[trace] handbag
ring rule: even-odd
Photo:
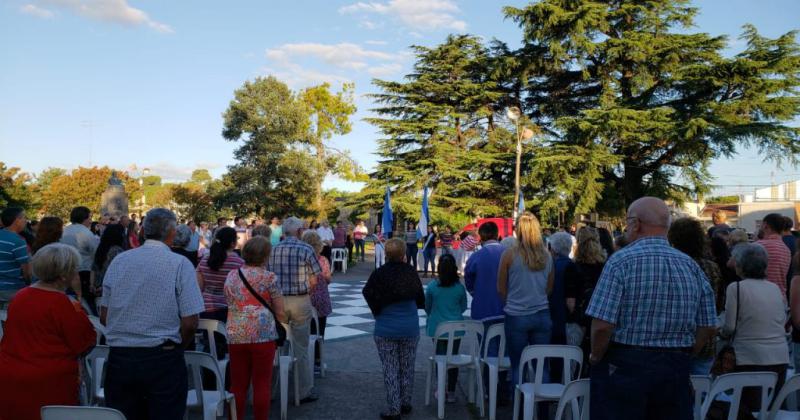
[[[287,337],[287,332],[285,328],[278,319],[275,313],[269,304],[255,291],[247,280],[242,271],[238,269],[239,276],[243,283],[251,294],[265,307],[269,310],[275,320],[276,328],[278,335],[278,339],[276,340],[276,344],[278,347],[282,347],[286,341]]]
[[[715,375],[720,375],[733,372],[736,365],[736,353],[733,344],[738,326],[739,313],[741,304],[740,301],[740,280],[737,284],[736,300],[737,304],[734,329],[726,344],[718,351],[712,369],[712,373]]]

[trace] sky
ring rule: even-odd
[[[401,80],[414,63],[409,45],[437,46],[451,33],[469,33],[519,46],[521,32],[513,22],[503,19],[502,6],[523,6],[527,0],[296,0],[183,1],[129,0],[3,0],[0,9],[0,160],[34,174],[48,167],[74,168],[78,166],[105,165],[121,169],[136,167],[135,176],[145,167],[167,180],[186,180],[193,169],[205,168],[218,177],[234,162],[232,152],[238,145],[221,138],[222,117],[237,87],[258,76],[275,75],[295,90],[329,81],[336,88],[343,82],[355,82],[357,110],[351,134],[332,139],[337,148],[348,149],[361,165],[369,170],[375,166],[377,129],[363,121],[373,106],[365,95],[375,91],[371,79]],[[773,37],[800,27],[800,0],[697,0],[696,30],[730,37],[729,54],[734,54],[745,46],[738,38],[743,24],[752,22],[764,36]],[[764,163],[754,150],[742,150],[739,157],[715,161],[710,168],[722,193],[750,193],[756,186],[800,178],[800,168]],[[355,191],[361,186],[330,177],[324,186]]]

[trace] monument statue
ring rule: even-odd
[[[123,215],[128,214],[128,196],[125,190],[121,179],[118,178],[116,171],[113,171],[108,183],[108,186],[101,196],[101,205],[100,214],[108,214],[118,218]]]

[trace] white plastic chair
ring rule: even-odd
[[[274,366],[279,367],[279,380],[281,411],[281,420],[287,419],[288,406],[289,378],[289,372],[292,371],[293,375],[294,406],[300,406],[299,383],[299,371],[297,368],[297,359],[294,355],[293,348],[293,343],[290,325],[283,324],[287,332],[287,338],[284,346],[278,348],[275,359]]]
[[[237,420],[234,394],[224,390],[223,382],[217,361],[209,354],[200,352],[188,351],[184,353],[186,364],[192,375],[194,388],[188,390],[187,399],[187,411],[200,411],[203,415],[203,420],[216,420],[217,416],[224,416],[224,406],[227,401],[230,411],[230,420]],[[204,368],[214,373],[216,384],[216,390],[204,390],[202,377]]]
[[[220,334],[224,337],[226,344],[228,340],[226,325],[225,323],[217,320],[205,319],[200,319],[199,322],[197,332],[205,331],[208,342],[208,347],[209,351],[207,353],[211,354],[218,364],[223,383],[225,382],[227,368],[230,360],[227,353],[223,359],[219,358],[215,337],[215,333]]]
[[[511,369],[510,357],[504,356],[506,341],[503,323],[498,323],[490,326],[483,340],[484,345],[481,363],[487,366],[488,370],[489,390],[489,420],[496,420],[496,415],[499,372],[503,371],[507,371]],[[498,357],[488,357],[489,346],[493,339],[499,339]]]
[[[94,316],[92,315],[88,315],[88,319],[92,324],[95,330],[96,334],[96,345],[100,345],[102,339],[105,335],[105,328],[100,321],[99,317]]]
[[[569,404],[571,415],[571,420],[589,420],[590,412],[590,379],[581,379],[568,383],[565,387],[561,397],[559,400],[556,412],[555,420],[564,420],[567,406]]]
[[[95,405],[103,405],[105,400],[104,393],[104,384],[106,375],[106,371],[105,367],[109,357],[110,347],[103,345],[97,345],[85,356],[85,366],[86,370],[89,374],[90,382],[89,396],[90,400],[89,403]]]
[[[701,420],[700,415],[702,404],[711,388],[712,381],[709,375],[691,375],[690,379],[691,381],[694,392],[694,402],[693,415],[695,420]]]
[[[781,410],[781,408],[785,402],[787,402],[789,396],[794,394],[800,390],[800,375],[793,375],[787,379],[780,391],[775,398],[771,408],[767,416],[767,420],[777,420],[800,419],[800,412],[785,410]]]
[[[514,399],[514,420],[518,419],[520,396],[523,400],[523,420],[531,420],[535,418],[536,407],[539,401],[556,401],[560,400],[566,385],[573,380],[573,373],[580,372],[583,359],[583,353],[579,347],[562,345],[529,345],[523,351],[520,359],[519,372],[520,381],[525,377],[525,372],[530,371],[534,373],[534,381],[516,385]],[[542,383],[545,369],[544,365],[547,359],[563,359],[562,383]]]
[[[470,375],[468,382],[469,390],[469,402],[476,402],[475,393],[476,387],[480,396],[477,400],[481,418],[484,414],[483,385],[480,361],[480,352],[484,330],[483,323],[478,321],[466,320],[442,322],[438,325],[434,337],[434,350],[437,339],[447,339],[447,350],[445,355],[434,355],[429,358],[426,386],[425,402],[426,406],[430,405],[431,382],[434,371],[437,375],[437,385],[438,404],[437,414],[439,419],[444,419],[444,413],[447,377],[448,368],[452,367],[469,369]],[[460,354],[454,354],[453,348],[455,339],[461,339]],[[467,353],[461,353],[466,349]]]
[[[320,332],[319,318],[316,309],[312,307],[312,322],[315,327],[316,334],[310,334],[308,352],[308,358],[311,365],[311,370],[313,373],[314,369],[315,349],[316,343],[319,343],[320,367],[320,375],[323,379],[326,374],[326,366],[324,356],[324,337]]]
[[[341,265],[342,273],[346,273],[347,269],[348,252],[347,249],[341,248],[333,248],[331,251],[331,259],[332,271],[335,271],[336,263],[340,261]]]
[[[67,406],[43,406],[40,410],[42,420],[73,420],[77,419],[84,420],[127,420],[122,412],[114,409],[102,407],[89,407]]]
[[[769,404],[771,393],[777,383],[778,375],[773,372],[749,372],[747,373],[734,373],[722,375],[716,378],[712,385],[710,390],[702,405],[701,409],[700,418],[705,420],[712,403],[717,395],[728,391],[732,391],[729,413],[727,419],[732,420],[737,419],[743,387],[757,387],[761,388],[761,409],[756,417],[760,419],[766,418],[767,408]]]

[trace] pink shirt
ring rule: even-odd
[[[224,292],[224,285],[230,271],[235,271],[244,264],[244,260],[236,254],[232,252],[227,255],[226,260],[218,270],[212,270],[208,265],[208,259],[210,254],[203,257],[196,270],[203,275],[203,288],[202,293],[205,306],[205,311],[212,311],[221,310],[227,308],[227,304]]]
[[[767,280],[775,284],[780,288],[782,296],[786,299],[786,279],[791,263],[791,254],[788,248],[779,235],[771,235],[756,242],[763,246],[767,252],[768,257],[767,276]]]

